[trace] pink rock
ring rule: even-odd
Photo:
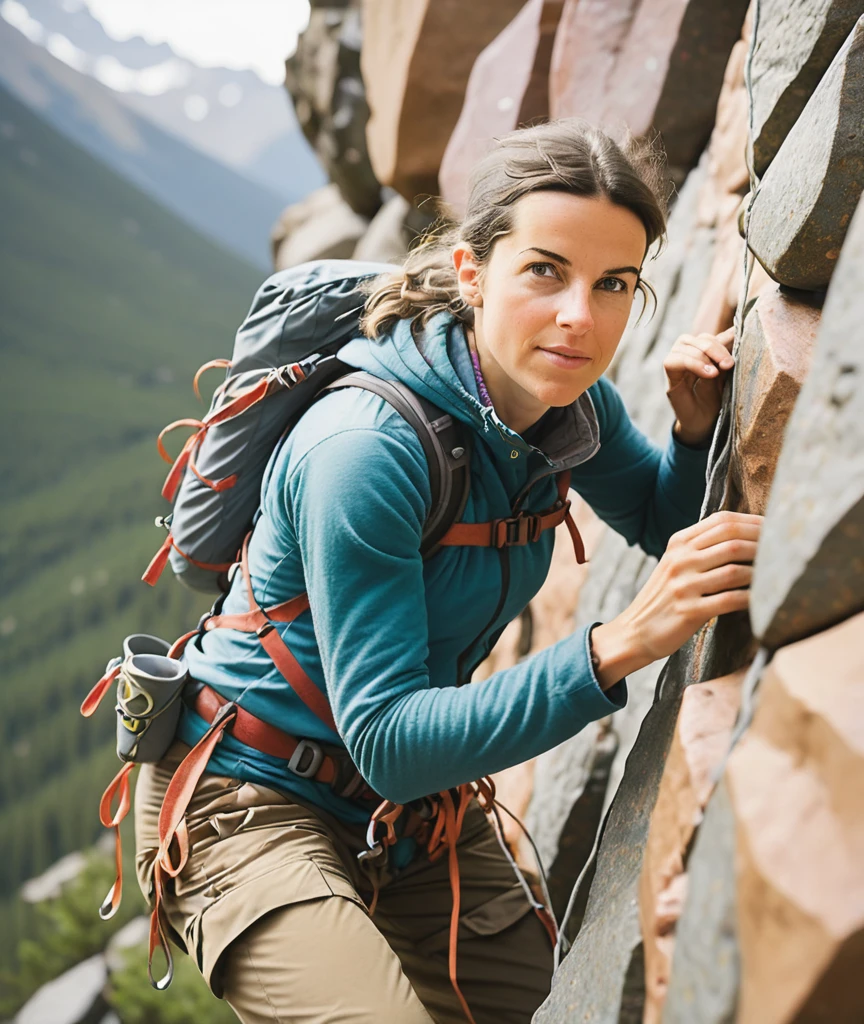
[[[438,194],[438,171],[441,159],[462,107],[467,82],[476,57],[515,16],[524,0],[497,0],[493,3],[466,3],[459,0],[364,0],[361,68],[371,114],[367,127],[367,140],[373,168],[379,181],[394,188],[412,203],[418,196]]]
[[[567,0],[553,51],[550,102],[552,117],[579,116],[617,133],[624,124],[637,136],[647,135],[654,129],[660,131],[675,178],[681,181],[689,168],[694,166],[710,134],[729,53],[739,37],[748,0],[640,0],[623,0],[617,3]]]
[[[727,777],[737,825],[737,894],[741,979],[737,1024],[779,1024],[829,1021],[833,1024],[856,1024],[864,1019],[864,814],[864,613],[838,626],[781,649],[764,672],[754,720],[728,762]]]
[[[520,12],[477,58],[469,79],[461,114],[445,151],[439,176],[442,197],[459,216],[464,212],[469,177],[477,161],[491,146],[494,139],[521,125],[547,118],[549,113],[548,78],[553,43],[564,0],[529,0]]]
[[[740,497],[733,503],[736,510],[764,514],[788,419],[808,371],[821,317],[820,310],[801,300],[784,294],[777,285],[772,283],[764,289],[746,318],[738,351],[738,399],[736,407],[736,443],[731,468],[732,481]]]

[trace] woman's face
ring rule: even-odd
[[[514,230],[496,241],[487,265],[478,267],[468,246],[458,246],[453,254],[463,298],[475,308],[475,340],[485,380],[498,415],[515,430],[524,430],[550,407],[570,404],[602,375],[613,357],[628,320],[646,244],[646,230],[636,214],[603,198],[589,198],[558,192],[537,192],[521,198],[514,208]]]

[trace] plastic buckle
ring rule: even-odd
[[[493,541],[496,548],[500,548],[512,546],[523,546],[537,539],[539,535],[539,518],[532,514],[522,514],[509,519],[502,519],[494,521]]]
[[[290,758],[288,762],[288,769],[294,774],[301,778],[314,778],[323,763],[324,753],[320,746],[312,740],[301,739]],[[312,754],[310,762],[305,768],[301,766],[301,761],[307,750]]]

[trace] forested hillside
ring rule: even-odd
[[[0,917],[3,921],[0,964],[8,966],[18,931],[17,887],[63,854],[92,842],[100,833],[96,807],[102,787],[116,769],[111,711],[84,722],[77,706],[126,633],[145,630],[173,638],[196,620],[204,604],[167,578],[153,591],[138,579],[162,537],[152,520],[163,508],[158,492],[165,469],[153,444],[160,426],[199,408],[191,390],[191,374],[205,359],[230,353],[233,334],[260,279],[259,272],[212,245],[47,126],[0,89],[0,413],[4,442],[0,451],[2,542],[0,549],[0,677],[3,681],[0,726]]]

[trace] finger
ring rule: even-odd
[[[699,605],[700,613],[705,616],[706,622],[713,617],[734,612],[743,611],[749,607],[750,599],[750,591],[746,589],[728,591],[703,598]]]
[[[749,539],[737,538],[720,542],[706,548],[700,549],[694,561],[694,566],[703,573],[727,564],[752,564],[755,559],[758,546],[758,538]]]
[[[734,338],[725,343],[720,340],[720,336],[716,337],[712,335],[699,335],[687,344],[693,345],[701,351],[710,359],[725,369],[730,369],[734,364],[734,359],[730,353]]]
[[[718,371],[716,365],[712,362],[706,360],[704,354],[696,354],[698,350],[680,350],[669,357],[664,365],[665,372],[671,378],[688,373],[693,374],[699,378],[716,378]]]
[[[676,533],[670,540],[670,544],[674,541],[676,545],[687,543],[706,534],[714,528],[722,524],[736,524],[740,527],[746,525],[761,526],[764,520],[763,516],[754,514],[733,512],[728,510],[723,510],[711,514],[698,522]],[[722,539],[731,539],[735,534],[733,533]],[[701,542],[697,546],[702,547],[707,546]]]
[[[700,574],[699,583],[700,593],[706,596],[744,587],[749,587],[752,581],[754,569],[751,565],[728,564]]]
[[[761,524],[720,522],[712,525],[694,538],[693,543],[695,550],[705,550],[728,543],[738,541],[758,544],[761,533]]]

